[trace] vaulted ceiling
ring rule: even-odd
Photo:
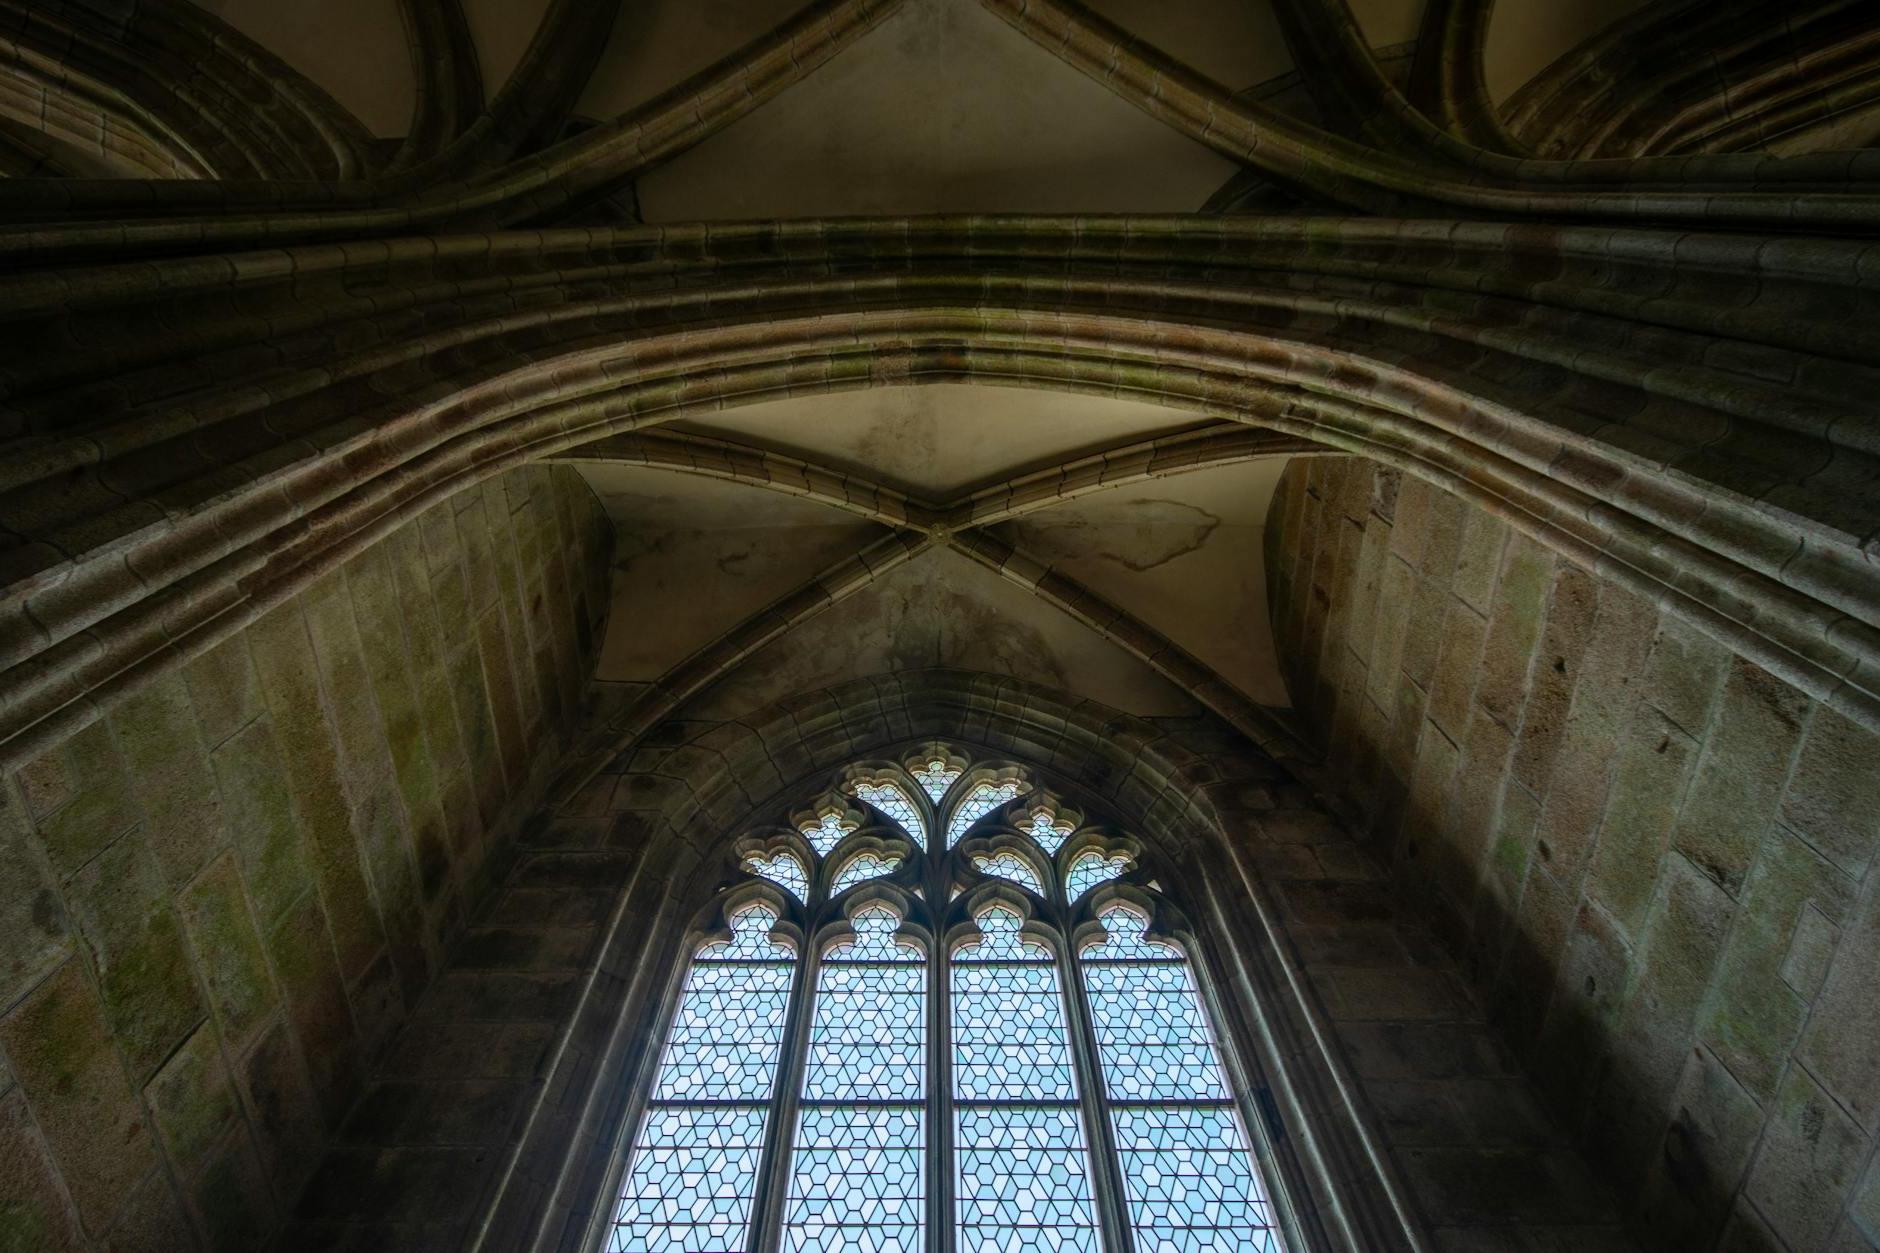
[[[1190,212],[1235,178],[1236,165],[1117,97],[971,0],[918,0],[904,5],[805,80],[640,178],[624,211],[648,222],[946,212]],[[693,473],[664,456],[625,460],[599,447],[568,453],[615,521],[614,607],[596,678],[626,690],[657,683],[692,655],[891,535],[898,521],[751,480]],[[1165,478],[1118,474],[1115,486],[1035,503],[992,534],[1197,659],[1257,705],[1288,704],[1269,630],[1262,551],[1267,505],[1289,454],[1282,447]],[[711,712],[734,713],[847,677],[938,664],[1028,676],[1142,714],[1194,713],[1195,698],[1090,623],[948,543],[932,543],[852,596],[835,611],[802,621],[747,656],[699,700]],[[893,387],[751,404],[665,430],[784,456],[905,495],[934,517],[980,492],[1154,439],[1224,426],[1203,414],[1125,399],[954,385]],[[415,87],[397,0],[338,0],[314,7],[262,0],[201,0],[204,5],[312,78],[382,138],[408,127]],[[798,0],[669,0],[621,6],[576,115],[609,119],[655,98],[792,17]],[[1100,0],[1097,11],[1235,89],[1282,90],[1294,63],[1275,11],[1261,0],[1198,0],[1182,4]],[[1488,78],[1500,95],[1639,0],[1502,0],[1488,39]],[[522,60],[548,0],[466,0],[464,13],[489,98]],[[1422,0],[1361,0],[1352,7],[1366,40],[1383,50],[1415,39]]]

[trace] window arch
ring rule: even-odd
[[[1178,940],[1179,913],[1146,878],[1137,841],[1090,823],[1015,766],[972,762],[946,745],[928,744],[902,761],[853,768],[817,803],[737,843],[741,877],[720,894],[713,928],[693,950],[645,1103],[634,1125],[603,1246],[610,1253],[1084,1253],[1287,1253],[1280,1206],[1269,1189],[1191,960]]]

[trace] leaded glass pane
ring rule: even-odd
[[[980,872],[1009,880],[1039,895],[1043,895],[1043,885],[1035,869],[1023,858],[1006,849],[992,855],[975,855],[972,859],[973,866]]]
[[[685,1106],[650,1109],[630,1166],[607,1247],[608,1253],[720,1253],[744,1248],[768,1115],[764,1106]]]
[[[812,1100],[915,1100],[925,1092],[925,965],[908,963],[826,963],[820,972],[803,1095]]]
[[[891,818],[924,850],[927,846],[924,822],[910,797],[892,782],[874,783],[862,782],[854,785],[853,790],[855,795]]]
[[[1104,940],[1084,945],[1080,955],[1085,961],[1124,960],[1167,961],[1185,961],[1185,955],[1176,946],[1145,938],[1149,920],[1136,910],[1116,903],[1104,909],[1099,918],[1106,934]]]
[[[805,1107],[799,1115],[782,1247],[793,1253],[922,1253],[924,1210],[925,1115],[919,1106],[863,1106]]]
[[[882,856],[872,852],[863,852],[848,860],[832,881],[831,894],[837,894],[856,884],[891,874],[901,865],[902,859],[897,853]]]
[[[1062,1001],[1055,966],[1049,963],[958,964],[953,972],[952,1021],[954,1040],[953,1086],[956,1098],[972,1100],[1075,1100],[1076,1093]]]
[[[956,1115],[956,1195],[960,1253],[1051,1253],[1055,1250],[1097,1253],[1099,1243],[1079,1110],[1075,1106],[1037,1107],[1005,1106],[958,1108]]]
[[[1100,851],[1091,849],[1077,855],[1070,863],[1065,878],[1067,899],[1073,902],[1098,884],[1121,876],[1127,870],[1129,858],[1119,855],[1106,859]]]
[[[653,1094],[655,1100],[767,1100],[780,1050],[793,973],[792,965],[777,963],[696,962],[688,974]]]
[[[1112,1125],[1121,1162],[1128,1208],[1138,1253],[1283,1253],[1273,1213],[1255,1170],[1238,1119],[1230,1107],[1163,1106],[1113,1108]]]
[[[818,857],[825,857],[849,834],[858,829],[859,824],[836,813],[823,813],[814,824],[806,823],[800,829]]]
[[[807,872],[799,860],[792,854],[786,851],[779,851],[767,859],[754,855],[746,860],[746,869],[783,887],[799,900],[807,902],[809,881]]]
[[[942,799],[952,784],[964,772],[959,768],[951,766],[941,759],[933,759],[924,766],[914,769],[910,774],[936,804]]]
[[[1213,1040],[1185,963],[1143,963],[1085,964],[1083,974],[1109,1095],[1118,1101],[1216,1100],[1228,1097],[1217,1060]]]
[[[1017,781],[1008,779],[999,782],[983,781],[975,785],[959,803],[953,814],[947,830],[947,847],[952,847],[977,820],[1000,805],[1016,798],[1020,787]]]
[[[794,961],[795,951],[786,944],[773,941],[770,935],[778,920],[778,915],[768,904],[754,904],[740,910],[728,920],[733,933],[731,939],[712,942],[701,947],[695,955],[694,962],[729,961]]]
[[[1049,855],[1054,855],[1073,831],[1072,824],[1058,820],[1047,810],[1033,815],[1029,825],[1022,828]]]

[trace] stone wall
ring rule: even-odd
[[[1489,514],[1420,483],[1351,458],[1296,462],[1285,477],[1267,533],[1274,627],[1296,704],[1347,781],[1359,825],[1401,886],[1426,907],[1510,1043],[1578,1138],[1642,1216],[1653,1247],[1853,1251],[1880,1247],[1880,876],[1872,868],[1880,820],[1880,740],[1620,586],[1560,559]]]
[[[362,1090],[364,1076],[439,970],[454,939],[512,857],[513,833],[575,721],[604,615],[607,528],[593,497],[572,470],[517,470],[451,498],[21,770],[0,789],[0,1249],[257,1249],[269,1238]]]
[[[1318,1246],[1378,1253],[1409,1247],[1390,1212],[1400,1204],[1446,1253],[1630,1253],[1612,1202],[1551,1119],[1427,926],[1400,906],[1379,865],[1258,750],[1211,718],[1143,720],[1012,679],[950,671],[910,671],[804,694],[733,723],[691,717],[658,726],[559,810],[527,831],[508,881],[467,933],[448,970],[414,1012],[307,1194],[289,1248],[457,1248],[481,1229],[488,1249],[578,1252],[597,1206],[609,1157],[637,1083],[660,1043],[649,1030],[673,985],[700,888],[735,876],[729,842],[750,823],[771,824],[788,795],[821,788],[841,765],[940,735],[1037,765],[1124,816],[1129,830],[1169,855],[1177,893],[1197,923],[1206,960],[1228,1004],[1260,1028],[1243,1032],[1284,1123],[1290,1194],[1303,1201]],[[1369,1148],[1359,1147],[1346,1093],[1369,1126]],[[1397,1200],[1385,1202],[1377,1161],[1387,1161]],[[1254,937],[1269,924],[1283,937],[1273,953]],[[1265,882],[1265,914],[1246,887],[1252,877]],[[1319,1041],[1329,1041],[1339,1079],[1329,1077]],[[1344,1190],[1337,1201],[1321,1190],[1329,1174]]]

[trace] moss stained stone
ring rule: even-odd
[[[0,1022],[0,1041],[14,1067],[19,1084],[88,1230],[103,1230],[121,1206],[131,1185],[156,1162],[156,1149],[111,1037],[101,1004],[80,961],[69,960]]]
[[[16,1090],[0,1097],[0,1253],[60,1253],[84,1248],[76,1220],[68,1211],[23,1093]]]
[[[271,926],[310,887],[311,879],[294,812],[291,786],[280,751],[267,719],[253,721],[216,749],[214,763],[237,856],[241,864],[244,882],[263,928]]]
[[[215,861],[184,893],[179,904],[205,976],[216,1017],[226,1038],[238,1049],[245,1046],[277,1002],[277,993],[248,906],[233,856],[226,854]]]
[[[12,1003],[64,957],[72,943],[62,899],[33,851],[21,802],[16,799],[13,790],[0,783],[0,1005]]]
[[[69,874],[136,822],[138,815],[128,784],[129,777],[107,722],[97,722],[74,734],[59,751],[70,797],[64,805],[40,821],[39,830],[52,865],[61,874]]]
[[[236,1097],[220,1051],[220,1044],[213,1026],[205,1023],[177,1050],[145,1088],[145,1094],[170,1158],[183,1172],[193,1174],[239,1114]]]
[[[155,862],[136,833],[119,840],[75,875],[68,889],[74,916],[97,970],[106,1012],[136,1082],[145,1080],[204,1015],[184,936]]]
[[[165,676],[126,702],[112,720],[122,752],[129,765],[135,794],[144,814],[144,838],[164,870],[166,882],[175,888],[193,877],[225,839],[221,797],[200,740],[195,712],[182,674]]]

